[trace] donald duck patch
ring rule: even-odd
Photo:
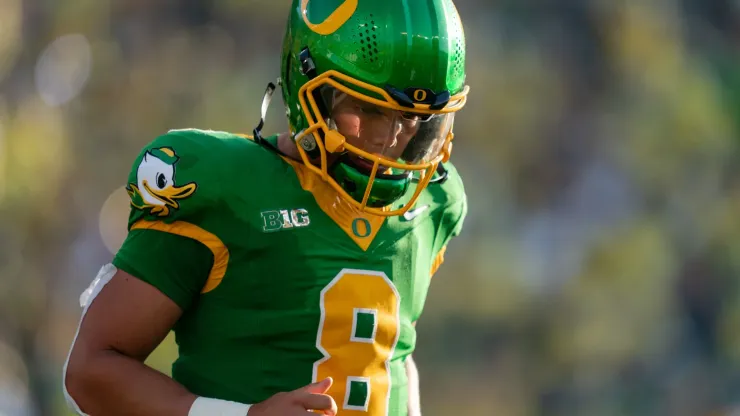
[[[178,200],[187,198],[195,192],[197,185],[193,182],[178,187],[175,179],[176,167],[179,158],[170,147],[162,147],[146,151],[137,169],[137,184],[130,183],[126,188],[131,200],[131,204],[135,207],[142,210],[149,209],[149,214],[164,217],[170,215],[170,209],[175,210],[180,206]]]

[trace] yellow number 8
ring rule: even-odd
[[[324,356],[314,364],[313,381],[319,381],[330,375],[335,381],[328,393],[335,397],[342,415],[362,415],[387,416],[391,382],[389,363],[399,337],[399,320],[400,296],[390,279],[383,272],[344,269],[321,291],[321,315],[316,344]]]

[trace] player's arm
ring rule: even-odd
[[[67,392],[85,414],[93,415],[168,416],[186,416],[196,397],[170,378],[145,365],[143,361],[164,338],[182,314],[180,307],[154,287],[119,269],[107,285],[100,292],[88,309],[82,322],[68,362],[65,381]]]
[[[132,205],[128,236],[113,261],[95,281],[84,309],[81,324],[66,365],[64,378],[66,398],[76,411],[92,415],[163,416],[245,416],[249,411],[249,416],[309,416],[307,409],[322,410],[331,415],[336,414],[336,404],[325,392],[331,385],[331,379],[309,385],[292,392],[282,393],[254,406],[211,398],[197,397],[172,379],[146,366],[143,361],[167,334],[184,312],[189,310],[201,293],[212,273],[226,267],[226,257],[214,241],[219,239],[199,225],[199,219],[220,214],[212,209],[220,204],[222,152],[214,156],[220,141],[206,134],[193,131],[179,131],[160,136],[143,150],[134,164],[127,186]]]
[[[188,223],[191,218],[204,214],[216,193],[209,184],[213,179],[204,175],[212,164],[206,162],[208,144],[194,136],[176,133],[160,136],[144,148],[134,162],[126,187],[131,199],[129,234],[110,265],[103,269],[91,287],[93,292],[86,303],[78,334],[73,344],[65,371],[65,385],[68,400],[75,410],[94,415],[164,415],[185,416],[196,397],[171,379],[144,365],[143,361],[162,340],[201,291],[214,262],[213,254],[204,244],[167,225]]]
[[[144,360],[163,339],[182,313],[182,308],[156,288],[119,269],[94,299],[86,312],[69,358],[65,376],[66,391],[77,411],[94,416],[217,416],[309,416],[307,409],[321,410],[324,415],[336,415],[337,407],[332,398],[325,393],[332,384],[332,379],[326,379],[291,392],[280,393],[263,402],[253,406],[216,399],[198,397],[170,378],[145,365]]]

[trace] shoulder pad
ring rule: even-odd
[[[441,184],[429,184],[426,189],[430,194],[435,203],[445,207],[456,204],[465,199],[465,192],[462,180],[457,170],[452,163],[445,163],[444,167],[447,172],[447,179]]]
[[[128,227],[141,219],[171,221],[190,218],[215,203],[219,193],[221,170],[218,161],[218,154],[223,152],[223,145],[219,138],[206,132],[194,130],[177,130],[158,137],[142,149],[135,161],[130,172],[126,189],[130,197],[132,209]]]
[[[457,170],[450,162],[444,165],[448,172],[448,179],[442,185],[430,185],[430,190],[433,194],[434,198],[444,205],[439,221],[438,232],[435,243],[437,252],[447,245],[452,238],[460,234],[467,212],[467,199],[462,180]]]

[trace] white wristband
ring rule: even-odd
[[[251,406],[246,404],[210,398],[198,397],[192,405],[188,414],[188,416],[247,416],[249,410]]]

